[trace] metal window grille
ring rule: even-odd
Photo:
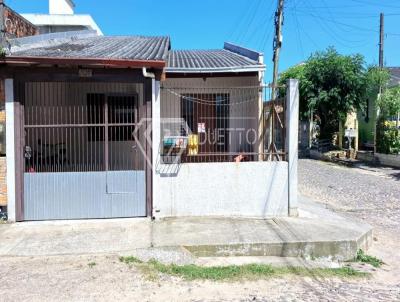
[[[237,87],[206,87],[202,88],[184,87],[171,87],[165,84],[162,88],[161,97],[161,132],[162,139],[160,153],[164,163],[216,162],[274,160],[285,160],[285,103],[284,99],[268,101],[269,89],[259,86]],[[188,144],[191,135],[196,136],[198,141],[197,152],[190,152]],[[173,139],[182,143],[182,148],[176,148]]]
[[[25,165],[25,172],[37,173],[42,172],[78,172],[124,170],[133,170],[138,168],[139,162],[138,156],[132,151],[135,143],[135,129],[138,119],[138,99],[137,88],[134,84],[110,83],[104,87],[94,83],[75,84],[77,83],[37,82],[39,83],[28,83],[23,86],[24,104],[24,117],[25,145],[24,149]]]

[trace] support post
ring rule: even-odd
[[[259,84],[261,88],[258,97],[258,149],[258,154],[259,152],[258,160],[263,162],[264,158],[265,147],[264,142],[264,126],[265,121],[264,108],[264,103],[263,99],[264,95],[264,71],[260,71],[258,74],[259,79]],[[263,55],[260,55],[258,61],[260,64],[264,64],[264,60]]]
[[[153,147],[152,152],[152,161],[153,191],[153,209],[152,217],[156,218],[159,207],[160,198],[159,185],[159,181],[157,173],[157,165],[160,159],[159,150],[160,152],[161,136],[161,117],[160,86],[160,82],[152,78],[152,143]]]
[[[7,206],[8,222],[15,222],[16,220],[16,157],[15,124],[15,113],[14,90],[14,83],[13,79],[5,79],[5,92],[6,126],[6,154],[7,172],[6,176],[7,190]]]
[[[292,217],[298,216],[298,189],[297,191],[298,183],[298,142],[299,108],[299,81],[294,79],[289,79],[286,84],[287,85],[286,92],[286,150],[288,158],[288,215]]]

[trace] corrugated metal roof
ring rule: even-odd
[[[391,75],[390,85],[393,86],[395,86],[400,85],[400,67],[390,67],[388,68]]]
[[[140,60],[155,60],[166,61],[168,56],[168,51],[170,47],[170,42],[169,37],[126,36],[94,36],[96,37],[73,38],[49,45],[44,40],[43,46],[35,45],[37,47],[31,48],[18,49],[18,47],[13,47],[9,55],[23,57],[40,57],[63,58],[88,58],[111,59]]]
[[[261,63],[263,55],[258,52],[225,42],[224,49],[210,50],[170,50],[170,39],[166,37],[128,36],[98,36],[95,31],[79,31],[77,32],[55,33],[10,40],[10,48],[7,56],[21,59],[25,57],[34,58],[77,59],[92,59],[143,60],[162,61],[167,62],[166,71],[179,73],[233,72],[261,71],[265,69],[265,65]]]
[[[231,71],[234,69],[260,69],[264,68],[264,65],[247,57],[225,49],[221,49],[219,50],[174,50],[170,51],[166,71],[171,72],[211,71],[215,70],[226,71]]]

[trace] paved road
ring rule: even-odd
[[[331,209],[350,218],[362,220],[374,226],[374,242],[368,253],[381,258],[386,264],[374,274],[373,280],[359,285],[359,293],[358,297],[362,296],[369,301],[400,301],[400,169],[395,169],[383,167],[374,167],[362,165],[352,168],[342,166],[335,164],[312,160],[304,159],[299,161],[299,189],[300,193],[324,204]],[[341,293],[353,293],[353,297],[357,297],[356,285],[339,282],[339,288],[342,288]]]
[[[313,198],[340,212],[346,212],[358,218],[366,221],[380,230],[389,231],[396,233],[400,232],[400,169],[384,168],[372,167],[364,165],[354,168],[345,167],[334,164],[319,161],[303,159],[299,161],[299,187],[300,193]]]

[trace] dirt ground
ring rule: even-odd
[[[398,216],[400,212],[400,181],[396,170],[360,168],[348,168],[307,160],[301,160],[299,168],[299,189],[302,194],[318,199],[328,207],[344,215],[371,222],[375,229],[375,244],[368,253],[382,258],[386,265],[374,271],[370,279],[348,279],[292,276],[248,282],[220,282],[200,281],[190,282],[169,276],[161,276],[155,281],[148,281],[138,269],[119,262],[118,255],[33,257],[0,258],[0,301],[225,301],[400,301],[400,230]]]

